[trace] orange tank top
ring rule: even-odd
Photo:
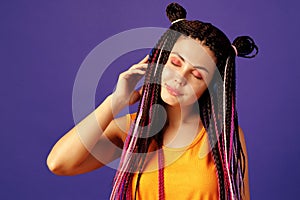
[[[164,184],[165,200],[171,200],[177,199],[184,200],[217,200],[219,196],[216,170],[211,151],[209,151],[209,145],[206,130],[203,128],[197,135],[191,144],[186,147],[180,148],[171,148],[164,146],[163,147],[164,154],[166,165],[164,169]],[[141,176],[139,186],[137,192],[137,200],[153,200],[158,199],[158,187],[159,183],[158,178],[158,153],[152,153],[151,158],[147,164],[146,168]],[[137,173],[133,176],[132,193],[134,196],[137,178]],[[136,113],[128,115],[128,129],[130,123],[135,119]]]

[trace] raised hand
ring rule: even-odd
[[[141,90],[139,91],[135,91],[134,89],[138,82],[145,74],[147,68],[148,54],[146,57],[142,59],[139,63],[133,65],[126,71],[120,74],[118,80],[116,90],[112,93],[113,99],[113,106],[118,106],[118,107],[122,106],[122,107],[133,104],[139,100],[141,95]]]

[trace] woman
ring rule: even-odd
[[[172,24],[160,39],[149,55],[137,64],[120,74],[116,89],[95,111],[73,128],[55,144],[47,159],[47,164],[52,172],[59,175],[74,175],[92,171],[121,156],[119,168],[115,176],[111,199],[249,199],[247,155],[243,133],[238,124],[235,95],[235,57],[254,57],[259,50],[250,37],[244,36],[236,38],[232,45],[224,33],[209,23],[186,20],[186,10],[176,3],[167,6],[167,14]],[[115,119],[112,113],[117,113],[129,104],[139,101],[138,112]],[[145,82],[141,91],[134,91],[135,84],[145,75]],[[94,149],[103,153],[99,162],[90,152]],[[99,124],[91,124],[95,116]],[[123,149],[122,154],[118,151],[118,146]],[[255,55],[248,56],[255,50]],[[98,125],[104,132],[100,133]],[[114,143],[109,143],[107,138]]]

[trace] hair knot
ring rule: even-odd
[[[173,22],[180,19],[185,19],[187,14],[186,10],[180,5],[177,3],[171,3],[167,6],[166,11],[167,15],[170,21]]]
[[[254,41],[251,37],[247,36],[239,36],[233,41],[232,45],[235,46],[235,47],[237,51],[237,55],[238,57],[251,58],[255,57],[258,53],[258,48]],[[255,52],[252,51],[256,50],[255,51]]]

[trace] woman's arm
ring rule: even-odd
[[[250,200],[250,196],[249,183],[249,176],[248,167],[249,169],[248,164],[248,156],[247,151],[246,144],[244,136],[244,134],[241,128],[239,126],[239,135],[241,144],[245,157],[245,172],[244,179],[245,193],[242,192],[242,199],[245,200]]]
[[[55,144],[47,158],[47,164],[51,172],[58,175],[74,175],[91,171],[100,167],[106,164],[99,161],[90,153],[94,148],[101,147],[105,153],[105,159],[107,162],[117,158],[116,152],[118,147],[122,146],[122,142],[119,138],[123,131],[117,125],[125,123],[124,118],[117,119],[118,123],[113,120],[112,107],[112,96],[110,95],[105,100],[95,111],[90,114],[83,120],[79,124],[75,126],[68,132]],[[110,139],[112,143],[108,142],[107,137]],[[102,134],[100,129],[105,130]]]
[[[60,139],[56,143],[49,154],[47,160],[47,165],[51,172],[58,175],[74,175],[88,172],[98,168],[110,162],[119,157],[121,152],[120,149],[123,145],[122,136],[124,132],[127,121],[126,116],[115,120],[113,115],[116,114],[126,106],[134,103],[138,100],[140,96],[139,92],[134,91],[134,87],[144,74],[147,67],[147,62],[148,56],[147,56],[137,64],[134,65],[126,71],[120,74],[115,92],[111,95],[107,97],[101,105],[78,124],[69,131]],[[89,152],[97,152],[92,154]]]

